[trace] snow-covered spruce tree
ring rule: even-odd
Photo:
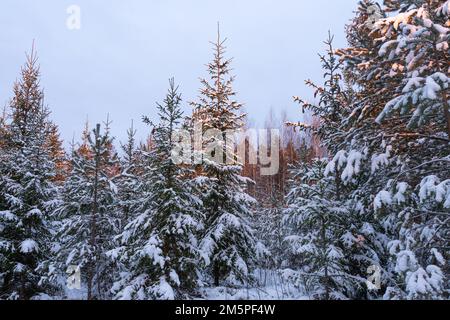
[[[208,267],[208,275],[215,286],[219,286],[224,279],[226,284],[240,284],[249,282],[256,260],[256,242],[253,229],[250,224],[252,214],[251,210],[256,201],[245,192],[248,180],[240,175],[242,171],[242,166],[236,159],[234,145],[230,145],[229,141],[232,137],[226,131],[235,131],[242,128],[245,114],[239,114],[242,105],[234,100],[235,93],[232,87],[234,77],[229,76],[231,60],[224,59],[225,48],[224,43],[219,34],[214,46],[214,60],[206,66],[211,79],[202,79],[199,101],[190,103],[194,109],[192,119],[193,125],[201,126],[205,137],[203,141],[204,155],[199,180],[202,184],[202,198],[206,215],[205,226],[200,245],[203,257]]]
[[[254,222],[257,238],[259,239],[258,246],[257,255],[260,260],[258,264],[263,268],[274,270],[279,270],[284,263],[286,250],[285,237],[285,229],[283,225],[284,207],[284,196],[281,192],[274,190],[270,194],[266,195],[266,201],[260,200],[257,207],[258,213],[255,217]]]
[[[394,12],[393,16],[383,20],[377,25],[377,31],[385,38],[378,42],[380,56],[391,63],[401,61],[402,68],[398,73],[402,81],[394,90],[394,98],[386,104],[375,121],[384,123],[400,114],[403,122],[415,141],[409,144],[421,153],[406,154],[411,164],[385,187],[391,193],[393,209],[402,212],[405,219],[400,230],[399,239],[390,243],[390,250],[396,257],[395,269],[402,292],[396,288],[390,288],[386,294],[387,298],[432,299],[448,297],[449,257],[448,245],[450,202],[449,186],[450,182],[450,164],[448,160],[450,155],[449,68],[448,70],[450,30],[450,1],[419,1],[414,3],[405,1],[391,1],[386,3],[389,10]],[[385,198],[387,202],[382,204],[390,207],[389,198]],[[382,190],[380,196],[387,191]]]
[[[285,212],[285,222],[292,234],[285,239],[289,245],[289,252],[292,256],[290,262],[301,267],[294,270],[285,270],[284,274],[298,286],[304,286],[308,293],[315,299],[341,299],[356,298],[360,289],[366,280],[353,273],[348,243],[352,246],[355,238],[349,229],[351,225],[351,213],[346,203],[337,198],[333,177],[326,177],[324,173],[327,162],[326,160],[315,159],[311,164],[303,164],[298,167],[293,178],[293,188],[287,197],[288,207]]]
[[[85,144],[73,151],[71,159],[71,171],[65,182],[62,194],[62,204],[55,210],[55,215],[60,221],[58,236],[61,244],[58,254],[58,260],[61,272],[65,272],[69,267],[74,266],[80,269],[82,277],[82,283],[87,289],[87,299],[107,299],[110,295],[109,291],[112,285],[113,267],[105,252],[114,248],[114,236],[119,233],[120,219],[117,210],[117,189],[114,183],[114,179],[117,169],[117,158],[111,144],[112,140],[107,130],[102,135],[100,123],[91,133],[87,134]]]
[[[127,142],[121,145],[123,153],[120,163],[121,171],[121,175],[117,178],[119,206],[120,206],[122,225],[121,230],[131,221],[134,208],[139,200],[139,194],[137,193],[140,181],[140,176],[142,173],[141,152],[136,145],[136,131],[132,123],[130,128],[127,131]]]
[[[450,29],[449,19],[450,15],[450,5],[448,1],[436,1],[390,1],[391,5],[396,2],[399,9],[403,8],[402,12],[378,22],[375,29],[382,38],[376,42],[379,47],[379,55],[394,68],[392,72],[399,76],[401,80],[396,88],[392,88],[395,97],[387,103],[378,117],[376,122],[381,122],[394,113],[398,112],[403,115],[408,115],[407,128],[412,129],[428,124],[440,128],[443,132],[447,131],[447,136],[450,140],[450,116],[448,99],[449,83],[448,72]]]
[[[289,125],[297,127],[305,131],[318,138],[321,143],[331,155],[346,147],[348,143],[347,138],[347,127],[345,121],[351,111],[351,105],[353,97],[353,91],[349,88],[344,88],[342,70],[342,65],[335,55],[333,47],[333,37],[330,33],[325,43],[327,50],[326,55],[319,55],[323,71],[324,83],[322,87],[309,80],[305,81],[306,85],[314,90],[314,96],[318,99],[318,103],[309,103],[298,97],[294,97],[294,101],[300,104],[302,113],[310,114],[316,120],[314,124],[296,123],[287,123]]]
[[[153,148],[144,156],[145,166],[139,193],[142,198],[134,208],[133,219],[125,228],[119,239],[121,246],[110,252],[111,258],[118,259],[126,266],[127,270],[113,288],[118,299],[135,299],[139,300],[154,299],[184,299],[196,294],[199,284],[199,256],[197,236],[202,226],[202,214],[198,209],[201,203],[196,194],[192,169],[175,164],[171,156],[175,146],[176,131],[182,121],[181,98],[172,78],[169,89],[163,104],[157,104],[160,120],[159,124],[153,125],[148,118],[144,118],[145,122],[153,126],[152,138]]]
[[[11,111],[11,121],[7,126],[5,130],[6,135],[2,136],[0,157],[0,299],[29,299],[36,298],[40,295],[52,295],[56,288],[48,280],[48,274],[52,257],[53,239],[51,213],[57,197],[57,189],[52,182],[55,176],[55,165],[46,146],[46,138],[50,131],[49,110],[43,105],[44,95],[39,83],[40,74],[34,49],[27,57],[27,62],[21,73],[21,79],[14,85],[14,96],[10,103]]]
[[[65,151],[63,146],[63,142],[60,136],[59,130],[57,125],[53,123],[49,123],[49,131],[46,138],[46,147],[49,151],[51,160],[55,163],[56,173],[54,178],[54,182],[59,186],[64,182],[66,176],[68,163],[66,157]]]
[[[369,28],[364,21],[365,15],[362,9],[350,29],[352,47],[340,52],[358,87],[359,100],[354,109],[353,125],[359,127],[358,131],[367,137],[371,137],[372,173],[381,177],[375,187],[368,192],[368,199],[373,198],[378,219],[383,223],[387,240],[387,247],[392,257],[384,267],[396,280],[388,283],[385,298],[437,298],[445,296],[448,274],[448,222],[447,189],[449,174],[448,75],[449,1],[412,1],[394,0],[385,2],[384,11],[391,11],[390,16],[380,20]],[[384,148],[386,152],[380,152],[380,148]]]
[[[9,139],[8,126],[7,119],[8,121],[8,115],[6,106],[5,106],[0,117],[0,150],[1,150],[7,146],[7,143]]]
[[[364,188],[370,175],[370,162],[365,144],[353,139],[354,129],[348,119],[352,116],[352,110],[355,93],[350,87],[344,88],[341,62],[337,60],[332,45],[332,36],[326,42],[328,49],[327,54],[321,57],[325,81],[324,86],[318,86],[307,80],[308,85],[314,88],[318,103],[310,104],[299,98],[295,98],[305,110],[312,113],[313,118],[317,120],[315,125],[293,124],[320,138],[321,144],[330,155],[330,161],[316,160],[310,165],[301,165],[293,168],[292,189],[287,198],[289,206],[286,212],[287,227],[293,234],[288,238],[293,256],[291,264],[300,266],[299,259],[303,258],[310,261],[293,275],[306,280],[317,298],[333,299],[356,298],[369,298],[365,283],[367,268],[372,265],[379,265],[383,256],[378,249],[383,247],[384,236],[378,232],[380,228],[372,213],[372,201],[365,199]]]

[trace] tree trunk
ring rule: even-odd
[[[214,284],[217,288],[220,284],[220,267],[218,263],[216,262],[214,262],[213,272],[214,278]]]
[[[322,231],[321,229],[322,235],[322,244],[323,246],[322,251],[323,249],[325,267],[324,272],[324,276],[325,296],[325,300],[330,300],[330,292],[329,283],[328,264],[327,254],[326,235],[326,225],[324,220],[322,218]]]
[[[443,101],[444,113],[444,117],[446,121],[447,127],[447,131],[448,137],[450,140],[450,114],[448,100],[447,92],[445,90],[443,93]]]
[[[90,261],[88,265],[87,271],[88,275],[87,280],[87,298],[88,300],[92,300],[92,282],[93,278],[92,265],[92,261]]]
[[[95,132],[96,143],[95,166],[94,184],[93,197],[93,206],[91,218],[90,233],[90,245],[92,249],[96,251],[96,218],[98,209],[98,185],[99,179],[98,179],[100,163],[100,156],[99,152],[100,148],[100,126],[101,125],[97,124],[96,133]],[[92,292],[94,273],[95,268],[94,263],[92,257],[89,264],[88,277],[88,300],[93,300],[93,296]],[[96,255],[95,251],[91,254]]]

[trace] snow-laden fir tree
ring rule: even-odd
[[[217,287],[223,280],[228,284],[249,283],[256,260],[256,242],[253,229],[251,225],[252,210],[255,200],[247,194],[245,190],[248,180],[240,175],[242,171],[242,167],[235,155],[232,132],[242,128],[245,114],[239,114],[242,105],[233,99],[235,95],[232,85],[234,78],[229,75],[231,60],[224,59],[225,49],[224,42],[218,33],[217,41],[213,43],[214,49],[214,60],[206,66],[211,80],[201,79],[202,86],[198,102],[192,102],[193,111],[192,122],[194,126],[201,126],[201,132],[204,136],[203,145],[204,156],[199,179],[202,186],[202,198],[206,215],[205,226],[200,245],[203,257],[207,266],[208,276]]]
[[[201,203],[196,193],[192,170],[173,161],[172,153],[178,141],[174,140],[182,120],[181,97],[172,78],[169,89],[163,103],[157,105],[160,122],[154,126],[146,116],[144,121],[153,126],[152,138],[153,146],[143,158],[145,164],[141,184],[137,191],[141,197],[140,202],[133,206],[133,219],[118,238],[121,246],[110,252],[111,257],[118,260],[126,266],[126,272],[122,272],[121,277],[115,284],[113,289],[118,299],[134,299],[138,300],[157,299],[184,299],[196,294],[199,286],[199,255],[197,238],[202,225],[202,213],[198,210]]]
[[[2,140],[0,152],[0,285],[0,299],[28,299],[35,298],[39,295],[50,295],[54,293],[55,287],[48,282],[48,272],[53,270],[50,264],[52,260],[53,238],[51,214],[57,198],[57,189],[52,182],[55,176],[55,165],[47,147],[47,137],[50,132],[49,110],[44,106],[44,95],[39,82],[40,74],[34,49],[27,57],[27,64],[22,68],[20,80],[15,83],[14,90],[14,96],[10,103],[11,111],[11,121],[7,125]]]
[[[109,291],[112,285],[114,270],[111,262],[105,253],[114,247],[114,236],[119,233],[120,217],[117,211],[117,188],[114,181],[117,172],[117,157],[112,147],[112,140],[107,129],[103,134],[99,123],[93,131],[87,134],[85,144],[74,150],[71,157],[71,171],[65,182],[62,194],[61,205],[55,210],[55,215],[60,221],[58,236],[60,243],[58,255],[59,268],[62,273],[70,269],[74,270],[80,269],[82,277],[82,286],[87,289],[87,299],[106,299],[110,296]]]

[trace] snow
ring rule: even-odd
[[[17,220],[17,216],[12,213],[11,211],[7,210],[5,211],[0,211],[0,218],[7,221],[13,221]]]
[[[419,298],[422,296],[428,296],[434,292],[435,290],[439,290],[443,283],[444,277],[441,269],[433,265],[429,265],[425,271],[423,268],[419,268],[415,271],[408,274],[406,278],[406,289],[408,293],[409,298],[413,299],[415,298]]]
[[[355,237],[351,232],[347,231],[341,238],[341,240],[344,244],[348,248],[353,246],[355,243],[357,239]]]
[[[379,56],[383,56],[386,55],[387,51],[393,46],[397,44],[397,40],[391,40],[384,43],[379,50]]]
[[[245,300],[311,300],[308,296],[300,293],[284,292],[281,283],[279,288],[274,285],[265,287],[236,288],[222,287],[209,287],[202,289],[202,295],[204,300],[226,300],[228,301]]]
[[[112,194],[118,194],[118,188],[117,186],[113,181],[110,180],[108,181],[109,183],[110,190],[114,193]]]
[[[441,182],[439,178],[434,175],[425,177],[421,182],[420,185],[419,197],[422,202],[433,200],[439,203],[443,203],[445,208],[450,208],[450,180],[448,180]]]
[[[22,273],[25,269],[26,271],[26,266],[21,263],[16,263],[15,267],[14,268],[14,272],[17,273]]]
[[[31,239],[25,239],[20,245],[20,251],[23,253],[39,252],[39,247],[36,241],[35,241]]]
[[[78,251],[79,250],[75,249],[71,251],[67,257],[66,261],[66,265],[70,265],[71,264],[73,259],[78,252]]]
[[[260,285],[245,287],[226,287],[222,286],[216,287],[206,287],[201,289],[201,300],[226,300],[230,301],[243,300],[310,300],[310,299],[303,289],[296,288],[290,280],[289,282],[289,276],[296,272],[292,270],[277,271],[261,269],[254,271],[254,275]]]
[[[387,246],[388,248],[389,253],[394,256],[395,255],[401,250],[402,246],[401,241],[397,240],[392,240],[394,241],[390,241]]]
[[[242,257],[238,256],[235,262],[235,266],[239,272],[240,271],[244,276],[246,276],[250,273],[249,272],[247,264]]]
[[[375,211],[377,211],[383,207],[385,205],[389,206],[390,205],[392,204],[392,199],[391,194],[387,191],[383,190],[378,193],[374,200],[374,207]]]
[[[425,97],[432,100],[437,99],[438,94],[441,89],[441,87],[437,84],[433,78],[433,77],[430,76],[426,78],[425,82],[425,86],[423,90],[425,94],[424,93],[424,97]]]
[[[372,156],[371,167],[371,172],[374,173],[378,170],[382,168],[382,166],[388,165],[389,163],[389,159],[391,154],[392,146],[387,146],[386,149],[385,153],[379,154],[375,154]]]
[[[360,152],[352,149],[347,157],[347,164],[341,176],[342,180],[345,182],[351,180],[354,176],[359,174],[360,172],[361,162],[363,158],[363,156]]]
[[[271,256],[271,254],[269,250],[261,241],[258,241],[255,247],[256,251],[255,253],[258,259],[264,259]]]
[[[4,252],[10,251],[12,247],[12,244],[8,241],[0,240],[0,250],[2,250]],[[1,229],[0,231],[1,233]]]
[[[33,208],[33,209],[27,212],[27,217],[31,217],[35,216],[40,217],[42,216],[42,212],[41,210],[37,208]]]
[[[393,198],[394,201],[395,199],[396,204],[400,204],[405,202],[406,200],[406,192],[408,188],[409,187],[407,183],[403,182],[401,182],[397,184],[397,191]]]
[[[159,239],[155,237],[151,237],[147,242],[140,252],[140,255],[149,257],[153,261],[154,265],[158,265],[162,268],[164,267],[165,261],[161,248],[159,247],[160,243]]]
[[[442,254],[435,248],[432,248],[431,251],[434,256],[439,264],[443,266],[446,264],[446,261]]]
[[[171,270],[170,274],[169,275],[170,280],[178,286],[180,285],[180,280],[178,275],[175,270]]]
[[[427,274],[429,275],[428,280],[433,289],[439,290],[442,285],[445,278],[441,269],[441,268],[438,267],[434,265],[428,265],[426,269]]]
[[[428,282],[428,275],[424,269],[420,268],[418,270],[409,274],[406,281],[407,282],[406,289],[411,295],[421,294],[425,294],[429,291],[431,290],[431,286]]]
[[[324,175],[327,176],[341,169],[347,161],[347,153],[343,150],[339,150],[336,154],[332,160],[328,163],[325,170]]]
[[[444,208],[450,209],[450,180],[445,180],[436,186],[435,190],[436,196],[435,198],[437,203],[443,203]]]
[[[159,285],[155,288],[156,297],[157,296],[162,300],[174,300],[175,298],[175,294],[172,287],[168,284],[164,277],[162,277],[161,276],[160,281]]]
[[[375,230],[371,224],[367,222],[364,222],[360,232],[367,236],[375,234]]]
[[[416,270],[418,265],[418,263],[414,254],[414,253],[408,250],[402,250],[404,251],[400,251],[397,255],[397,262],[395,267],[395,271],[399,273],[408,271],[409,270]]]
[[[336,260],[340,259],[344,257],[344,255],[341,249],[335,246],[331,245],[328,248],[327,253],[327,257],[331,260]]]
[[[441,16],[450,15],[450,0],[448,0],[440,6],[437,10],[437,14]]]

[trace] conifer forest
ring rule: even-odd
[[[105,115],[103,119],[74,124],[83,132],[69,141],[61,137],[62,126],[53,119],[52,105],[45,99],[54,87],[44,88],[46,70],[40,62],[43,56],[39,39],[29,39],[22,65],[12,66],[18,71],[8,96],[1,96],[0,131],[0,300],[434,300],[450,299],[450,31],[450,0],[355,0],[352,18],[338,30],[313,36],[323,50],[315,58],[320,75],[302,74],[304,81],[294,85],[311,93],[308,97],[292,91],[290,108],[296,118],[284,116],[281,108],[268,115],[263,129],[252,130],[252,116],[235,85],[239,76],[227,34],[227,24],[211,25],[213,39],[197,39],[207,51],[211,40],[209,60],[198,66],[197,98],[188,100],[176,74],[167,74],[166,91],[157,92],[161,100],[144,102],[150,112],[132,121],[119,140],[111,124],[124,120]],[[334,34],[345,32],[346,46],[337,45]]]

